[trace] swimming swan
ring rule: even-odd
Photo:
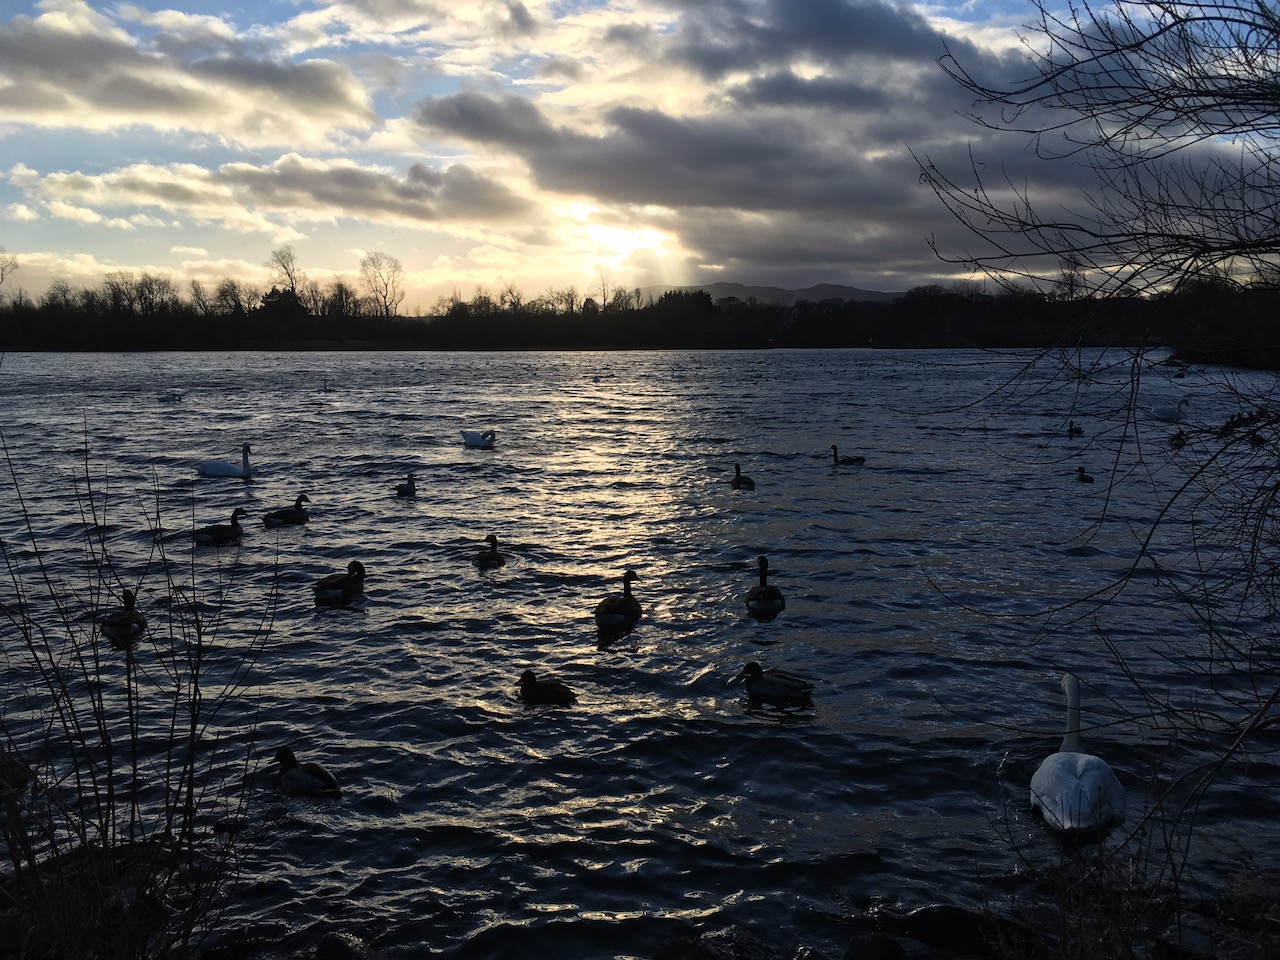
[[[461,432],[463,440],[465,446],[470,448],[487,449],[492,449],[496,439],[496,431],[492,430],[482,431],[477,431],[463,430]]]
[[[638,601],[631,593],[631,583],[639,579],[634,570],[628,569],[623,573],[623,591],[619,594],[611,594],[602,599],[596,607],[594,613],[595,622],[600,627],[631,626],[641,618],[642,608]]]
[[[745,686],[750,699],[772,703],[778,706],[801,706],[809,703],[814,685],[810,682],[791,673],[775,668],[766,671],[755,661],[747,663],[739,674],[729,680],[730,684],[745,680]]]
[[[1189,400],[1184,398],[1175,405],[1167,403],[1157,405],[1150,409],[1150,416],[1154,419],[1165,422],[1181,422],[1185,417],[1185,409],[1189,404]]]
[[[861,465],[865,463],[865,457],[861,456],[849,456],[839,457],[837,446],[833,444],[830,448],[833,455],[833,465]]]
[[[144,615],[135,609],[136,598],[133,591],[127,588],[122,591],[122,608],[110,614],[103,621],[101,627],[103,633],[109,640],[113,648],[120,650],[129,650],[146,633],[146,620]]]
[[[315,599],[317,603],[341,603],[364,592],[365,569],[360,561],[352,560],[348,565],[346,573],[336,573],[325,576],[314,584]]]
[[[278,750],[273,761],[280,763],[279,786],[283,792],[293,795],[314,795],[336,797],[341,796],[341,790],[335,777],[320,764],[315,762],[299,762],[291,748],[283,747]]]
[[[766,556],[760,556],[757,561],[759,576],[759,583],[751,587],[746,596],[746,605],[750,615],[762,621],[771,620],[785,609],[785,600],[779,588],[767,583],[768,563]]]
[[[519,679],[519,694],[522,701],[530,705],[553,705],[567,707],[577,702],[576,694],[559,680],[553,679],[538,679],[533,670],[525,669]]]
[[[197,468],[199,475],[214,477],[230,477],[246,479],[251,479],[251,472],[249,458],[251,450],[250,444],[246,443],[242,446],[242,462],[237,464],[223,460],[211,460],[201,463]]]
[[[299,494],[292,507],[279,509],[265,514],[262,519],[265,526],[269,528],[274,528],[284,526],[306,524],[309,520],[309,514],[302,504],[311,502],[305,494]]]
[[[1079,832],[1099,830],[1123,819],[1126,795],[1110,766],[1099,757],[1081,752],[1079,679],[1074,675],[1066,672],[1061,684],[1067,698],[1067,719],[1066,732],[1059,751],[1047,757],[1032,776],[1030,787],[1030,804],[1041,813],[1046,824],[1057,830]]]
[[[498,550],[498,539],[496,535],[490,534],[484,540],[491,545],[488,549],[480,552],[473,557],[472,563],[481,569],[493,569],[505,565],[505,557]]]
[[[729,482],[732,488],[736,490],[754,490],[755,484],[751,478],[742,474],[740,464],[735,463],[734,467],[735,475]]]
[[[411,498],[416,496],[416,489],[415,476],[413,473],[409,473],[405,482],[397,484],[396,489],[396,495],[400,497],[409,497]]]
[[[216,546],[240,541],[243,530],[238,519],[248,515],[246,510],[240,506],[233,510],[229,524],[213,524],[198,528],[193,531],[193,540],[200,545],[211,545]]]

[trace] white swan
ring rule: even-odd
[[[1185,409],[1189,404],[1189,399],[1183,398],[1177,404],[1165,403],[1151,407],[1149,413],[1152,418],[1164,422],[1181,422],[1185,417]]]
[[[1067,728],[1060,749],[1042,762],[1031,779],[1030,804],[1042,814],[1046,825],[1061,831],[1085,832],[1099,830],[1123,819],[1126,795],[1110,766],[1098,756],[1081,752],[1079,679],[1069,672],[1063,676],[1062,686],[1067,698]]]
[[[462,430],[461,433],[465,447],[484,449],[492,449],[496,438],[496,431],[492,430],[481,431],[467,430]]]
[[[201,463],[197,468],[199,475],[214,477],[232,477],[246,479],[251,479],[249,456],[251,449],[250,444],[246,443],[242,447],[242,459],[240,465],[224,460],[211,460]]]

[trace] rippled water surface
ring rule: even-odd
[[[245,818],[256,825],[226,921],[260,931],[263,956],[290,956],[334,928],[364,937],[390,956],[648,958],[665,939],[734,920],[774,926],[812,944],[839,943],[848,918],[874,906],[997,901],[1016,885],[1019,864],[1008,837],[1033,850],[1050,843],[1024,809],[1030,772],[1062,736],[1061,668],[1082,672],[1091,747],[1112,759],[1140,811],[1145,778],[1164,741],[1158,727],[1110,720],[1142,713],[1103,638],[1125,653],[1138,677],[1174,691],[1188,682],[1148,647],[1151,639],[1201,641],[1166,595],[1168,579],[1144,571],[1115,602],[1031,618],[1113,584],[1137,560],[1137,545],[1197,451],[1122,445],[1128,367],[1067,383],[1053,364],[979,353],[785,351],[728,353],[6,355],[0,365],[3,435],[10,467],[0,529],[19,575],[34,576],[33,533],[49,574],[88,610],[85,528],[96,531],[110,559],[109,588],[134,587],[152,624],[163,622],[177,583],[209,604],[213,662],[246,667],[248,683],[210,732],[252,751]],[[335,771],[345,790],[338,802],[281,797],[263,766],[283,743]],[[729,680],[751,659],[814,679],[812,708],[784,710],[750,704]],[[1245,824],[1250,783],[1238,782],[1209,810],[1205,830],[1221,845],[1247,830],[1254,853],[1275,849],[1271,819]],[[632,567],[646,615],[629,635],[601,640],[590,613]],[[347,608],[316,607],[310,584],[354,559],[368,568],[366,597]],[[579,693],[574,708],[525,707],[515,693],[523,669],[558,677]],[[788,605],[774,622],[748,619],[743,599],[763,553]],[[1196,395],[1203,419],[1225,416],[1195,373],[1178,382],[1154,371],[1142,383],[1152,402]],[[225,521],[237,505],[250,513],[240,549],[192,548],[191,525]],[[234,459],[251,443],[254,481],[197,478],[195,464],[210,457]],[[307,526],[268,531],[258,518],[305,492],[312,503]],[[492,532],[510,560],[499,571],[479,572],[469,561]],[[1175,517],[1169,539],[1151,544],[1172,572],[1186,562]],[[496,429],[494,450],[465,449],[462,429]],[[729,488],[735,462],[757,482],[753,492]],[[419,496],[397,499],[394,485],[414,472]],[[830,445],[866,464],[834,467]],[[1066,437],[1069,414],[1087,426],[1084,437]],[[1100,482],[1076,483],[1078,465]]]

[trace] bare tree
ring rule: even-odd
[[[1044,0],[1036,0],[1035,39],[1026,43],[1031,75],[1016,81],[985,80],[950,54],[941,60],[945,70],[976,97],[973,120],[991,130],[1031,139],[1040,158],[1091,167],[1096,182],[1077,211],[1043,203],[1023,183],[996,174],[975,154],[968,171],[944,171],[927,157],[919,158],[922,174],[954,216],[983,242],[978,250],[959,254],[939,250],[943,259],[976,267],[1001,280],[1024,276],[1053,282],[1056,267],[1068,257],[1097,290],[1152,291],[1213,269],[1240,276],[1267,270],[1280,254],[1276,137],[1280,129],[1280,93],[1274,69],[1280,49],[1280,18],[1267,0],[1192,3],[1150,2],[1110,6],[1074,5],[1065,16]]]
[[[273,251],[264,265],[271,271],[271,282],[276,286],[286,289],[296,296],[305,278],[297,258],[296,252],[291,244],[287,244]]]
[[[18,268],[18,261],[16,256],[8,253],[3,246],[0,246],[0,288],[5,282]]]
[[[212,296],[203,282],[197,279],[192,279],[189,283],[189,301],[195,312],[203,316],[209,316],[216,312]]]
[[[377,311],[384,316],[389,317],[394,316],[405,295],[401,287],[404,275],[403,266],[397,258],[378,251],[374,251],[363,256],[360,263],[363,282],[368,294],[377,304]]]

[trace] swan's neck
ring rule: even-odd
[[[1064,681],[1064,687],[1067,697],[1067,720],[1066,731],[1060,748],[1061,752],[1081,752],[1080,721],[1080,705],[1079,682],[1074,676],[1069,676]]]

